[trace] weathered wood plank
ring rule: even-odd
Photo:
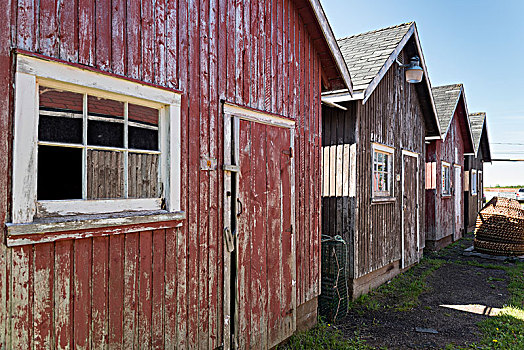
[[[140,79],[142,70],[142,43],[141,22],[141,13],[140,2],[132,1],[128,1],[126,4],[126,12],[127,16],[126,27],[126,50],[126,70],[127,76],[136,79]]]
[[[90,0],[78,0],[79,7],[78,12],[78,20],[79,52],[78,54],[79,58],[79,63],[92,66],[94,65],[95,57],[95,15],[94,2]]]
[[[152,266],[152,293],[151,297],[152,309],[152,347],[155,349],[160,349],[164,348],[165,332],[165,321],[166,321],[164,312],[165,304],[165,283],[166,251],[166,234],[165,230],[153,230],[152,255],[153,255]]]
[[[123,313],[123,349],[134,349],[139,347],[138,336],[139,288],[139,239],[140,233],[125,234],[124,251],[123,302],[125,306]]]
[[[199,322],[198,343],[205,347],[209,342],[209,311],[211,304],[209,298],[209,247],[208,249],[210,231],[209,230],[209,171],[199,171],[199,185],[200,189],[199,204],[199,225],[198,229],[199,235],[199,248],[198,255],[200,263],[198,279],[198,302]],[[200,35],[199,69],[202,86],[199,99],[200,107],[200,136],[199,134],[200,143],[199,152],[200,156],[209,156],[209,128],[210,124],[209,115],[210,110],[209,101],[209,87],[210,83],[209,74],[209,35]],[[207,30],[209,26],[209,0],[200,0],[199,9],[199,30]]]
[[[78,8],[78,0],[74,0],[72,1],[62,1],[58,3],[58,23],[60,36],[59,37],[59,44],[60,58],[65,61],[74,62],[78,62],[79,45],[77,32],[78,24],[77,10]]]
[[[92,346],[94,349],[105,348],[108,343],[108,306],[109,302],[108,298],[109,292],[108,288],[109,266],[109,237],[97,237],[93,239],[93,258],[92,293],[91,309],[92,315]]]
[[[152,345],[152,267],[152,234],[151,230],[146,232],[142,232],[139,237],[139,254],[140,258],[139,263],[139,279],[138,310],[138,344],[140,344],[140,348],[150,348]]]
[[[179,274],[177,260],[177,249],[178,229],[165,229],[165,270],[164,274],[165,282],[164,309],[164,348],[169,349],[176,348],[177,334],[177,283]]]
[[[122,0],[112,0],[111,3],[111,64],[112,72],[121,75],[125,75],[126,57],[126,23],[127,19],[126,12],[126,1]]]
[[[72,239],[67,241],[59,242],[55,243],[54,268],[54,324],[54,344],[57,349],[72,349],[73,331],[73,302],[74,295],[73,264],[73,255],[74,247]]]
[[[268,346],[270,348],[277,344],[282,336],[282,317],[287,311],[283,307],[288,306],[283,304],[283,284],[289,284],[289,280],[283,280],[283,270],[284,260],[282,245],[284,231],[289,228],[282,228],[283,209],[282,205],[281,178],[280,160],[282,152],[285,149],[282,144],[282,134],[274,127],[267,127],[266,140],[267,159],[266,172],[266,195],[267,206],[266,210],[267,220],[267,231],[265,241],[266,247],[267,281],[264,287],[267,291],[267,328]]]
[[[124,269],[125,261],[125,235],[109,236],[109,264],[108,301],[109,345],[109,349],[120,349],[123,345],[123,317],[124,309],[129,306],[124,305],[124,297],[125,275]]]
[[[74,313],[73,317],[74,331],[74,348],[81,349],[91,349],[91,340],[92,336],[90,331],[91,327],[91,290],[90,286],[91,282],[93,258],[92,253],[93,244],[91,239],[84,239],[75,241],[74,246]]]
[[[111,13],[111,0],[95,0],[95,36],[95,45],[96,59],[95,61],[97,68],[106,71],[110,69],[111,59],[111,49],[112,34],[111,25],[112,27],[111,18],[112,17],[107,15]]]
[[[238,288],[236,288],[236,297],[239,310],[235,316],[238,318],[238,328],[237,332],[240,336],[238,342],[240,348],[251,348],[251,335],[253,331],[251,328],[251,319],[253,303],[259,302],[253,298],[256,293],[251,287],[252,286],[251,273],[252,239],[254,214],[252,211],[253,201],[250,195],[252,189],[254,176],[252,158],[254,150],[252,143],[252,127],[253,123],[241,120],[240,124],[239,142],[241,146],[239,148],[239,159],[240,173],[238,193],[238,198],[243,207],[243,211],[238,217],[238,227],[237,232],[241,233],[237,237],[237,261],[238,270],[237,274]]]
[[[267,225],[266,220],[253,220],[251,263],[251,286],[252,292],[251,301],[252,305],[251,314],[251,335],[250,346],[253,348],[265,348],[268,346],[267,331],[267,322],[268,316],[267,307],[269,294],[268,296],[265,284],[267,280],[267,258],[266,254],[267,250]],[[252,173],[257,175],[253,176],[252,193],[252,198],[258,198],[253,203],[254,211],[253,218],[267,218],[267,208],[266,204],[267,198],[266,190],[267,178],[265,167],[267,154],[266,143],[265,141],[267,137],[265,124],[253,123],[251,127],[251,134],[258,136],[252,138],[252,146],[254,151],[252,156],[251,169]]]
[[[30,349],[33,345],[33,331],[32,324],[33,320],[32,313],[32,304],[30,301],[32,297],[33,281],[32,277],[33,263],[33,254],[31,245],[12,250],[11,292],[10,299],[12,314],[10,335],[13,348],[22,349]]]
[[[188,271],[188,319],[187,338],[190,345],[198,343],[200,327],[199,321],[199,271],[201,267],[199,261],[199,235],[188,234],[188,263],[187,267]],[[199,231],[199,199],[201,194],[199,189],[200,175],[199,167],[200,157],[200,124],[190,122],[188,126],[188,134],[189,148],[187,156],[188,168],[188,187],[193,189],[188,195],[188,217],[192,218],[189,222],[188,228],[189,232],[194,233]],[[193,44],[189,46],[189,77],[195,77],[200,76],[200,45],[198,45],[200,37],[199,27],[199,0],[188,0],[188,28],[189,42]],[[200,119],[200,114],[199,95],[201,91],[198,79],[189,78],[189,119],[193,121]]]
[[[53,330],[53,318],[49,315],[53,315],[55,307],[54,304],[54,271],[53,267],[54,257],[54,243],[46,243],[34,247],[33,253],[34,257],[33,285],[35,289],[32,303],[34,303],[33,315],[34,339],[34,349],[48,349],[54,347]]]

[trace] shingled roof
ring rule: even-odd
[[[446,134],[449,127],[458,103],[460,98],[463,87],[462,84],[452,84],[454,85],[449,85],[434,87],[432,87],[432,91],[435,104],[440,125],[440,130],[442,134]]]
[[[337,40],[344,58],[349,69],[352,80],[354,90],[365,90],[377,75],[395,49],[406,35],[415,22],[411,22],[355,35]]]
[[[470,119],[470,123],[473,137],[475,152],[477,155],[481,140],[484,124],[486,117],[486,113],[484,112],[479,112],[477,113],[473,113],[469,114]]]

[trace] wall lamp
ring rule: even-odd
[[[418,83],[422,81],[423,74],[423,70],[420,65],[420,60],[418,56],[415,56],[410,59],[410,63],[408,64],[403,64],[398,61],[398,58],[396,61],[399,66],[403,68],[407,68],[405,70],[405,76],[408,83]]]

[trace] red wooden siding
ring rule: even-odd
[[[442,162],[450,163],[450,178],[451,188],[455,187],[455,173],[454,166],[459,164],[464,178],[464,152],[466,142],[464,138],[466,126],[463,121],[463,102],[461,101],[458,105],[446,135],[445,140],[439,140],[433,141],[427,146],[426,162],[436,162],[436,168],[435,176],[436,180],[436,188],[425,190],[426,204],[426,218],[424,223],[426,231],[426,240],[431,248],[437,248],[434,244],[442,239],[454,234],[456,217],[455,206],[455,196],[462,196],[463,188],[461,193],[456,193],[453,189],[450,196],[442,197]],[[464,217],[464,203],[461,207],[461,217]],[[457,159],[455,159],[455,147],[457,150]],[[445,129],[448,126],[440,126]],[[461,226],[458,230],[462,230]]]
[[[307,2],[287,0],[256,1],[210,0],[146,0],[142,1],[102,0],[53,1],[11,0],[1,2],[0,9],[4,19],[0,25],[3,39],[0,47],[0,226],[9,221],[9,172],[12,123],[12,47],[182,91],[181,203],[187,217],[181,228],[84,239],[11,248],[0,245],[0,344],[20,348],[46,346],[89,348],[105,343],[128,349],[140,343],[149,346],[175,344],[180,348],[192,347],[217,348],[223,341],[222,269],[223,249],[222,219],[223,177],[221,171],[199,171],[200,156],[216,158],[220,169],[223,162],[223,131],[220,100],[225,100],[296,119],[295,144],[295,236],[297,279],[297,306],[319,295],[320,119],[321,61],[307,28],[313,18],[304,19]]]

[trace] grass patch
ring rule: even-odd
[[[277,349],[302,350],[303,349],[322,350],[326,349],[337,350],[371,350],[373,348],[365,344],[364,340],[360,339],[358,332],[350,339],[343,338],[342,333],[330,324],[328,324],[320,320],[319,323],[311,330],[304,332],[299,332],[291,337],[286,344],[277,347]]]
[[[440,259],[424,258],[418,265],[403,273],[395,277],[391,282],[380,287],[376,290],[361,296],[357,299],[349,304],[349,308],[360,314],[370,311],[374,311],[385,308],[392,308],[398,311],[408,311],[419,305],[419,296],[428,289],[426,282],[427,277],[443,265],[445,261]]]
[[[504,306],[501,314],[497,316],[489,318],[479,323],[480,328],[482,332],[482,338],[478,344],[474,344],[469,348],[498,349],[520,350],[524,349],[524,263],[505,264],[501,265],[491,264],[485,264],[474,261],[458,262],[455,263],[490,269],[502,270],[506,272],[510,280],[507,288],[510,294],[510,298],[507,304]]]
[[[517,264],[505,265],[498,267],[507,273],[510,279],[508,286],[508,290],[510,293],[510,298],[501,315],[487,319],[479,324],[483,334],[480,344],[493,349],[524,349],[524,263],[515,263]]]

